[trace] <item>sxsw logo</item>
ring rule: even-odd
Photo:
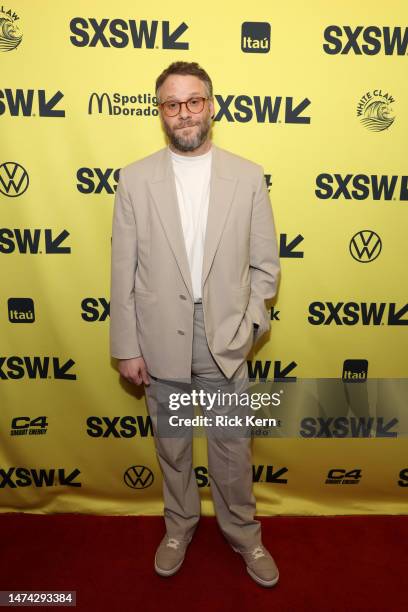
[[[257,379],[262,382],[283,380],[285,382],[296,382],[296,377],[291,374],[298,364],[293,361],[285,365],[281,361],[271,362],[269,359],[264,362],[259,360],[247,361],[248,371],[248,376],[251,381],[255,381]]]
[[[299,433],[301,438],[368,438],[372,437],[381,438],[398,438],[398,432],[394,429],[398,424],[399,420],[395,417],[387,420],[383,417],[344,417],[331,417],[327,418],[317,417],[306,417],[301,420],[301,428]]]
[[[374,302],[340,302],[336,303],[328,302],[315,301],[309,304],[309,313],[308,322],[313,325],[345,325],[350,326],[360,324],[364,326],[379,326],[383,325],[394,326],[408,325],[408,319],[404,318],[408,313],[408,303],[398,307],[396,303]]]
[[[275,470],[273,465],[252,465],[252,479],[253,483],[264,483],[283,484],[287,484],[288,479],[282,475],[288,473],[288,468],[284,467],[278,468]],[[196,466],[194,470],[198,488],[201,488],[210,486],[210,480],[208,474],[208,468],[205,466]]]
[[[27,189],[29,185],[29,175],[25,168],[18,163],[9,161],[10,162],[5,162],[0,165],[0,193],[8,197],[17,197],[23,194]]]
[[[408,175],[403,175],[351,174],[340,174],[322,173],[316,176],[316,185],[315,194],[317,198],[325,200],[325,199],[364,200],[368,199],[390,201],[408,201]]]
[[[117,416],[113,417],[101,416],[89,416],[86,422],[87,426],[87,433],[90,437],[97,438],[106,438],[110,437],[119,438],[131,438],[136,436],[145,437],[153,435],[151,417],[139,415],[135,416],[130,415],[121,417]]]
[[[8,109],[10,116],[20,116],[29,117],[33,116],[46,117],[65,117],[65,110],[55,108],[63,97],[63,94],[60,90],[53,94],[47,94],[45,90],[38,90],[30,89],[26,90],[20,89],[11,89],[7,88],[0,91],[0,115],[4,115]]]
[[[80,470],[76,468],[68,472],[63,468],[52,468],[50,469],[40,468],[10,467],[7,471],[0,467],[0,488],[4,488],[8,487],[14,489],[18,487],[36,487],[40,488],[44,487],[65,486],[82,487],[81,482],[75,481],[80,474]]]
[[[400,478],[397,482],[398,486],[408,488],[408,468],[403,468],[399,473],[399,478]]]
[[[76,374],[70,371],[75,362],[70,358],[63,362],[61,362],[59,357],[41,356],[23,356],[13,355],[8,357],[4,356],[0,356],[0,380],[17,380],[27,378],[32,380],[37,379],[45,379],[76,380]]]
[[[348,26],[329,25],[324,31],[324,39],[328,42],[323,44],[323,50],[330,55],[354,53],[356,55],[378,55],[382,50],[385,55],[406,55],[408,43],[408,28],[368,26],[369,27],[358,26],[353,28]]]
[[[188,28],[185,22],[171,27],[169,21],[148,20],[101,19],[76,17],[70,20],[70,30],[72,34],[69,39],[75,47],[94,47],[99,46],[107,48],[124,48],[131,45],[136,49],[153,49],[158,48],[176,50],[189,50],[189,42],[179,40]]]
[[[9,322],[14,323],[33,323],[35,320],[34,301],[30,298],[8,298],[8,310]]]
[[[280,123],[293,124],[310,124],[311,117],[303,114],[312,102],[308,98],[304,98],[297,102],[291,97],[275,96],[277,97],[240,94],[238,95],[233,94],[223,95],[215,94],[214,97],[219,107],[213,121],[221,121],[245,123],[253,121],[260,123],[272,123],[276,124]]]
[[[82,310],[81,315],[82,319],[86,322],[101,322],[105,321],[110,314],[110,302],[103,297],[97,298],[91,297],[87,297],[82,300],[81,304]]]
[[[69,254],[72,249],[68,246],[63,246],[63,242],[68,238],[69,234],[68,230],[64,229],[54,236],[54,230],[50,228],[44,229],[32,229],[28,228],[20,229],[17,228],[13,229],[4,227],[0,229],[0,253],[9,254],[16,252],[23,254]]]
[[[269,23],[265,22],[243,22],[241,30],[241,50],[246,53],[265,53],[269,52],[270,48],[271,28]]]
[[[342,380],[346,382],[364,382],[367,380],[368,368],[368,361],[365,359],[346,359],[343,365]]]
[[[104,169],[98,168],[81,167],[77,171],[76,177],[78,182],[77,182],[76,186],[79,192],[83,194],[98,194],[105,193],[110,195],[115,193],[116,188],[119,178],[120,169],[108,168]]]

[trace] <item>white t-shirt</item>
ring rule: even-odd
[[[198,156],[187,156],[178,154],[169,149],[175,175],[176,187],[185,243],[190,269],[194,297],[194,301],[202,300],[201,285],[205,235],[208,212],[211,170],[212,148],[206,153]]]

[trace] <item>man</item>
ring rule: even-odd
[[[156,80],[156,93],[162,125],[168,138],[168,146],[121,169],[113,212],[110,323],[111,356],[118,358],[118,371],[127,380],[137,385],[144,383],[148,410],[152,420],[157,455],[163,474],[164,513],[166,533],[156,552],[155,569],[161,576],[171,576],[180,569],[200,516],[200,499],[192,463],[192,427],[187,427],[179,434],[171,434],[169,398],[185,389],[244,393],[249,384],[246,358],[254,343],[271,328],[265,301],[276,294],[280,269],[273,217],[262,166],[213,145],[210,136],[214,107],[211,78],[198,64],[179,61],[170,65]],[[251,577],[261,586],[273,586],[278,581],[279,573],[273,558],[262,544],[260,522],[254,519],[256,505],[252,490],[251,434],[242,426],[238,437],[229,431],[216,434],[207,429],[209,479],[218,524],[233,549],[241,554]],[[212,414],[225,415],[233,413],[220,403],[212,406]]]

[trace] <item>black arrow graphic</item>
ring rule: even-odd
[[[68,359],[63,365],[60,365],[59,357],[53,357],[54,377],[56,379],[75,380],[77,379],[76,374],[67,374],[67,371],[76,363],[72,359]]]
[[[408,311],[408,303],[399,309],[401,310],[396,311],[396,304],[391,302],[389,306],[388,323],[390,325],[408,325],[408,320],[402,318]]]
[[[45,248],[47,254],[54,254],[71,253],[71,247],[64,247],[58,246],[69,236],[69,232],[65,229],[60,232],[60,234],[53,239],[52,236],[52,229],[45,229]]]
[[[312,103],[307,97],[303,100],[293,109],[293,97],[287,97],[285,107],[285,123],[293,123],[310,124],[311,120],[310,116],[300,117],[300,113]]]
[[[391,428],[398,424],[398,419],[394,418],[386,423],[384,424],[384,417],[378,417],[377,420],[376,437],[397,437],[398,433],[394,431],[394,432],[389,431]]]
[[[177,40],[188,28],[187,23],[183,22],[170,34],[168,21],[162,21],[162,45],[163,49],[189,49],[189,43],[185,42],[177,42]]]
[[[281,234],[280,237],[280,254],[279,252],[280,257],[295,258],[303,258],[305,252],[301,251],[294,251],[295,247],[304,240],[304,237],[300,234],[295,237],[291,242],[287,243],[287,234]]]

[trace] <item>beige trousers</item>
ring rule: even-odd
[[[196,303],[194,309],[194,323],[191,382],[171,381],[150,377],[151,383],[145,386],[147,408],[152,421],[156,451],[163,476],[164,517],[168,536],[190,541],[200,519],[200,497],[192,462],[193,427],[169,427],[169,416],[192,417],[197,409],[191,405],[182,407],[176,411],[170,409],[169,394],[190,393],[192,389],[209,393],[241,393],[247,391],[249,384],[246,361],[241,365],[231,379],[226,378],[211,355],[206,339],[202,303]],[[215,416],[241,415],[244,424],[238,427],[214,426],[205,426],[208,454],[208,473],[215,513],[219,527],[229,543],[239,550],[247,550],[261,543],[261,524],[255,519],[256,503],[252,490],[252,478],[251,427],[245,426],[245,417],[250,411],[235,403],[227,404],[221,401],[215,402],[210,411],[205,409],[208,404],[200,402],[200,414],[212,418],[214,424]]]

